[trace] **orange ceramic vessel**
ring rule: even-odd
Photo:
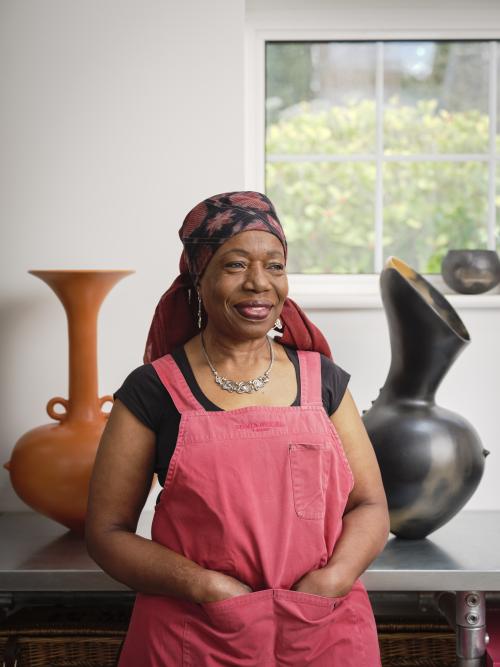
[[[16,492],[23,501],[37,511],[53,519],[79,534],[84,532],[89,482],[97,448],[108,414],[102,410],[103,403],[113,401],[111,396],[98,397],[97,357],[97,315],[105,296],[118,281],[134,271],[124,270],[110,271],[80,270],[29,271],[46,282],[61,300],[67,314],[69,341],[69,398],[55,397],[47,403],[47,412],[56,422],[35,428],[24,434],[15,445],[10,461],[4,466],[9,470],[12,484]]]

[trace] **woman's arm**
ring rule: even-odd
[[[116,399],[101,439],[91,480],[86,525],[86,538],[89,554],[111,576],[137,591],[149,594],[168,595],[198,602],[209,602],[249,592],[249,587],[226,575],[206,569],[181,555],[159,544],[136,535],[137,522],[150,490],[153,476],[155,449],[155,434],[138,420],[120,401]]]
[[[338,408],[331,418],[341,440],[354,477],[354,487],[349,496],[343,519],[342,533],[335,546],[333,554],[325,567],[307,574],[294,586],[295,590],[329,596],[341,596],[348,593],[355,581],[383,549],[386,543],[389,531],[389,517],[385,493],[377,460],[367,433],[350,392],[347,390]]]

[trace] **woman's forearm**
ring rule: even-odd
[[[335,546],[334,551],[326,567],[336,574],[336,579],[341,579],[345,581],[347,586],[351,586],[383,549],[386,543],[389,532],[389,519],[386,505],[377,503],[361,503],[345,514],[343,518],[343,527],[341,535]]]
[[[185,557],[157,543],[139,536],[126,530],[117,528],[108,530],[97,538],[87,535],[87,547],[90,555],[110,576],[139,592],[155,595],[168,595],[196,602],[200,602],[210,597],[211,572]]]

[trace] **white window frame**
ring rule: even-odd
[[[436,6],[427,6],[420,9],[410,8],[399,0],[392,0],[382,8],[373,8],[359,0],[353,0],[349,3],[299,0],[290,12],[280,0],[271,0],[265,5],[256,0],[246,18],[245,69],[245,188],[262,191],[265,187],[265,46],[267,41],[323,41],[346,40],[352,41],[415,40],[500,40],[500,7],[483,0],[461,6],[461,2],[444,0]],[[378,285],[378,273],[361,275],[316,275],[294,274],[289,275],[292,296],[299,299],[305,307],[317,309],[342,308],[381,308]],[[498,168],[492,150],[495,141],[497,81],[495,63],[490,59],[490,122],[489,155],[481,155],[480,159],[488,163],[490,172],[488,196],[488,224],[489,246],[494,248],[495,230],[495,179],[490,176]],[[500,307],[500,286],[485,295],[452,295],[451,303],[465,307]],[[378,196],[375,205],[375,232],[380,235],[383,203]],[[377,160],[382,154],[382,114],[379,114],[377,126]],[[451,292],[439,275],[425,276],[439,289],[447,294]],[[377,101],[383,99],[381,80],[381,51],[379,47],[377,65],[379,82],[376,91]],[[438,155],[404,157],[438,162],[444,158]],[[447,161],[462,161],[463,156],[446,156]],[[382,256],[376,258],[377,269],[381,268]],[[467,159],[475,159],[479,156],[469,155]],[[495,47],[490,45],[493,54]],[[410,31],[408,25],[414,26]]]

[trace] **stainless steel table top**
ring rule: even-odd
[[[463,511],[445,526],[432,534],[426,540],[410,541],[391,537],[382,553],[361,577],[368,591],[426,591],[461,590],[500,591],[500,511]],[[127,587],[115,581],[102,571],[87,554],[83,540],[75,536],[58,524],[37,514],[27,513],[5,513],[0,516],[0,592],[9,593],[25,591],[75,592],[82,591],[106,592],[127,591]],[[151,511],[142,514],[138,529],[139,534],[150,538]]]

